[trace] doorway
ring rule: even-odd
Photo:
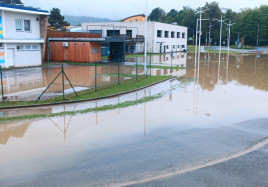
[[[7,60],[8,66],[15,66],[15,59],[14,48],[8,48],[7,51]]]

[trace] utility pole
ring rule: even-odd
[[[148,27],[147,16],[147,0],[146,0],[146,4],[145,19],[145,39],[144,44],[145,42],[144,46],[145,44],[144,49],[144,75],[146,75],[147,69],[147,61],[146,63],[147,57],[147,32],[148,28],[146,27]]]
[[[228,53],[229,55],[230,41],[230,37],[231,31],[230,33],[231,29],[231,25],[232,26],[236,23],[231,24],[231,20],[229,20],[229,24],[226,25],[229,27],[228,36]]]
[[[211,40],[210,42],[211,36],[211,27],[214,25],[211,25],[211,21],[210,20],[209,33],[209,48],[210,46]]]

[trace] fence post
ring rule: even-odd
[[[118,60],[118,85],[120,85],[120,62],[119,61],[121,60]]]
[[[62,66],[62,72],[61,70],[62,76],[62,80],[63,94],[63,101],[65,98],[64,85],[64,74],[63,63]]]
[[[138,57],[136,57],[136,80],[138,80]]]
[[[97,64],[95,60],[95,93],[97,90]]]
[[[0,65],[1,81],[1,85],[2,95],[2,100],[4,103],[4,96],[3,87],[3,83],[2,70],[2,66]]]
[[[151,61],[152,55],[150,55],[150,78],[151,76]]]

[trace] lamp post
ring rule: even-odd
[[[230,36],[231,32],[230,34],[231,29],[231,25],[232,26],[236,23],[231,24],[231,20],[229,20],[229,24],[225,24],[229,27],[228,36],[228,52],[229,54],[230,42]]]
[[[146,0],[146,4],[145,19],[145,39],[144,44],[145,42],[144,46],[145,44],[144,49],[144,75],[146,75],[147,69],[147,61],[146,63],[147,55],[147,32],[148,28],[146,27],[148,27],[147,16],[147,3],[148,1]]]

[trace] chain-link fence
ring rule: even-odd
[[[56,64],[47,66],[31,68],[27,68],[7,70],[3,70],[0,67],[1,77],[1,97],[2,101],[26,101],[45,100],[53,97],[62,96],[70,94],[76,92],[92,89],[96,91],[102,87],[121,84],[128,80],[135,80],[137,81],[145,77],[143,65],[142,66],[137,63],[127,64],[119,60],[116,62],[99,63],[85,64],[70,64],[66,63],[62,64]],[[146,74],[149,75],[149,67]]]

